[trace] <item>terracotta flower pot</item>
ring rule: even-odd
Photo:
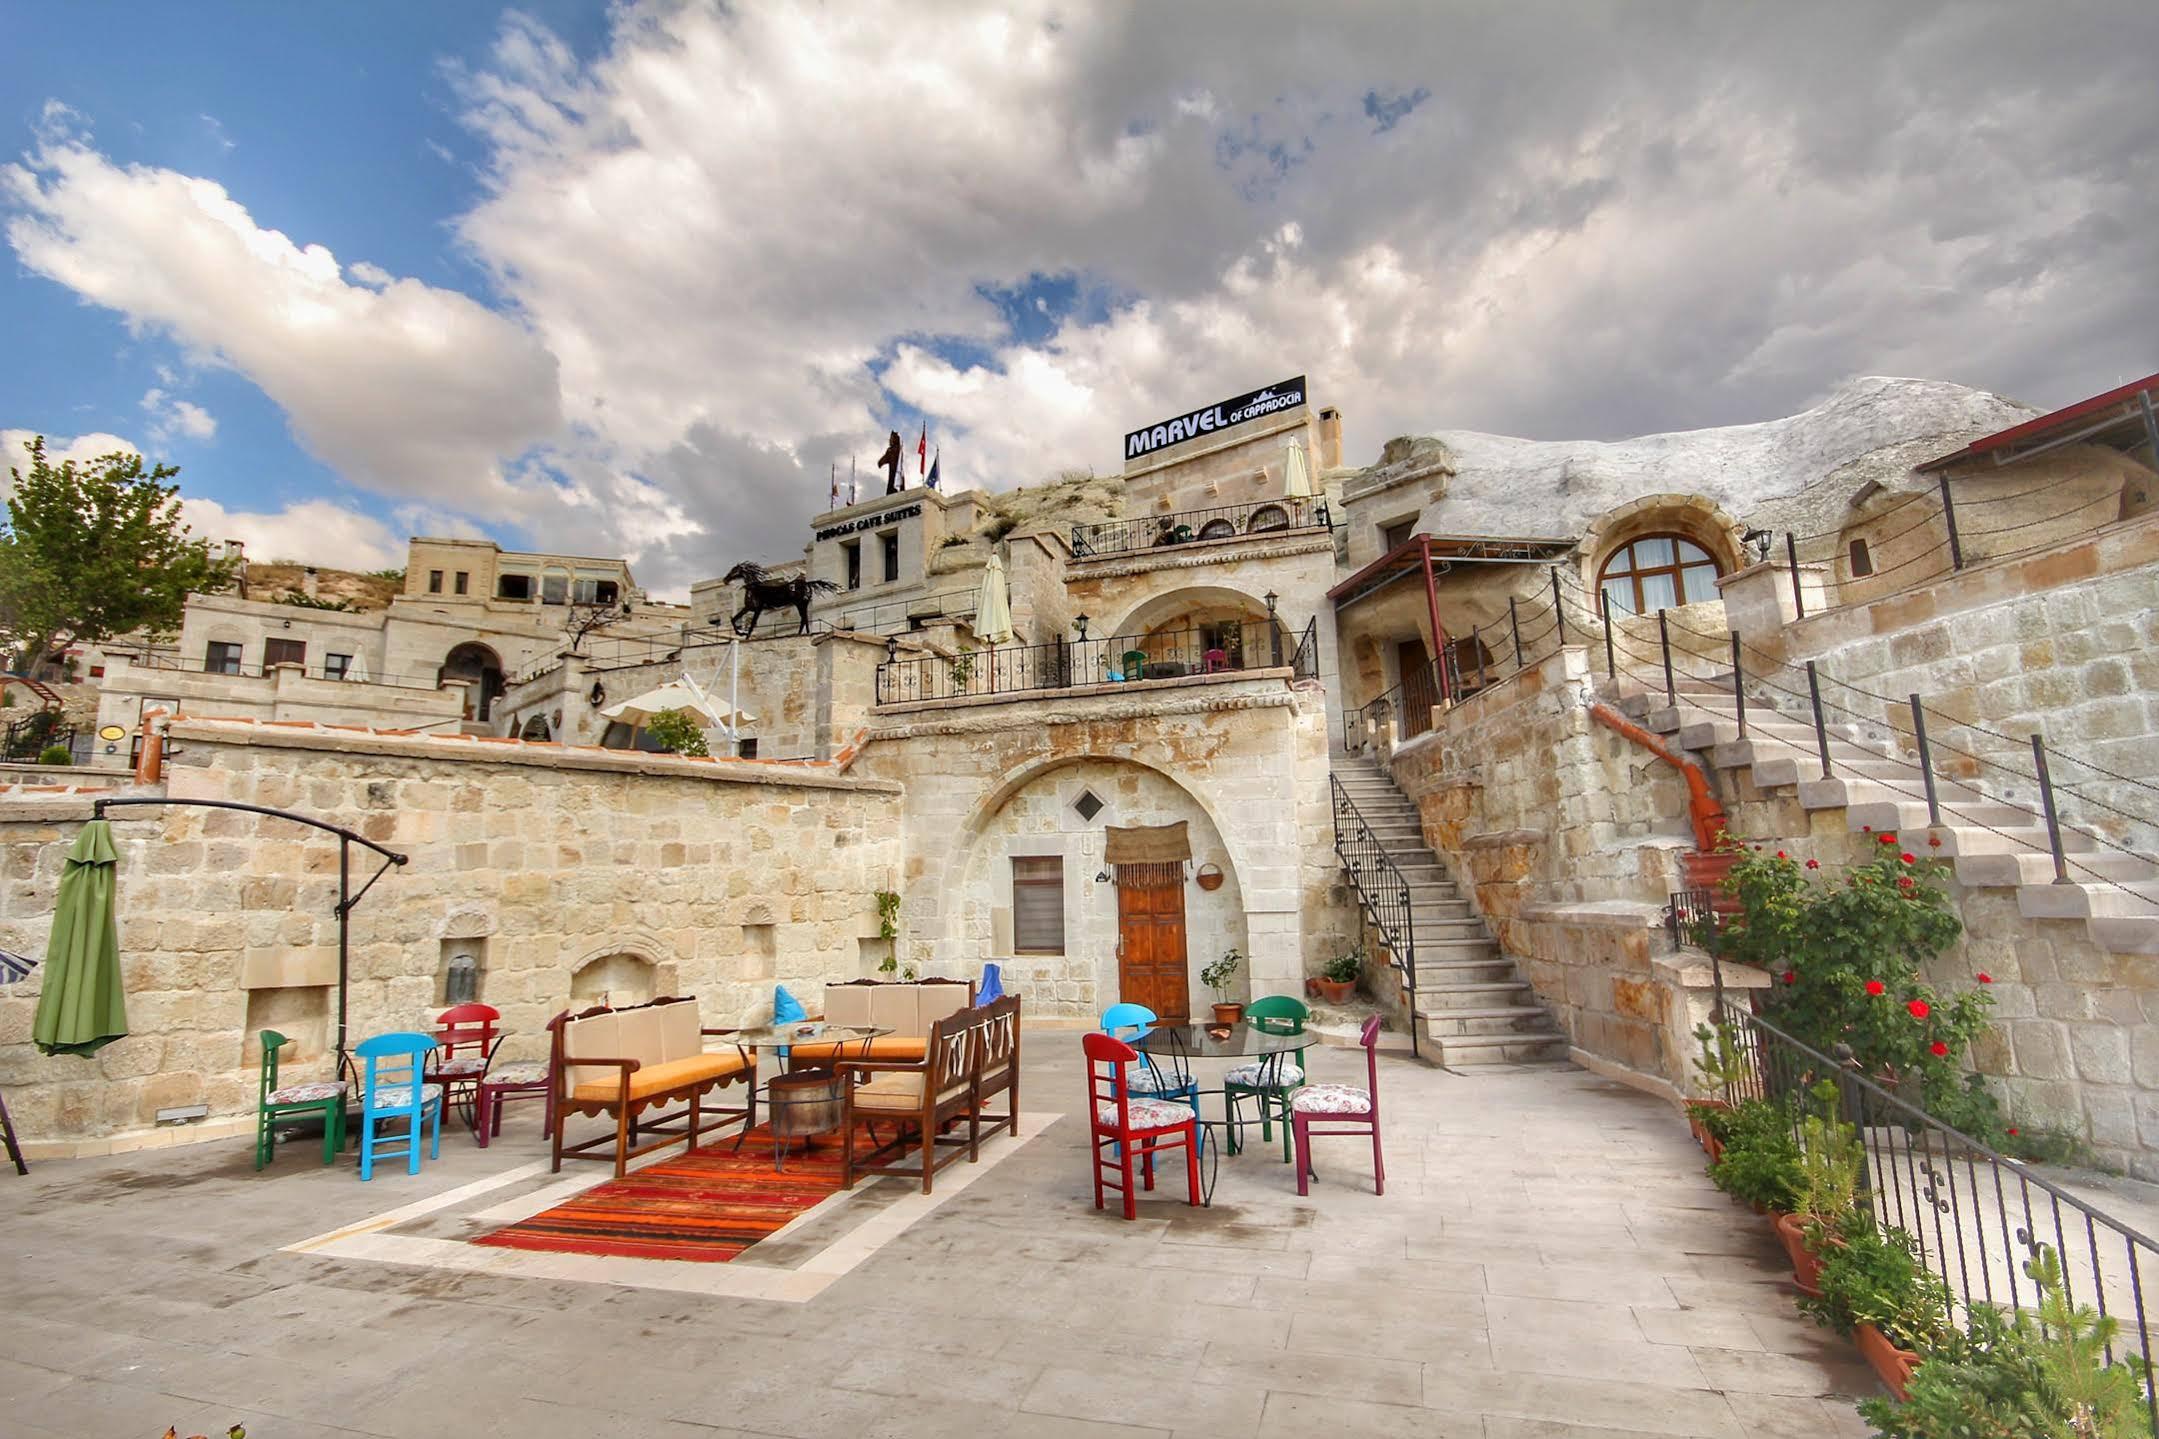
[[[1691,1133],[1704,1150],[1711,1153],[1713,1163],[1722,1146],[1709,1131],[1703,1119],[1704,1113],[1728,1110],[1732,1107],[1725,1101],[1710,1099],[1687,1100],[1685,1108]]]
[[[1244,1009],[1243,1003],[1214,1003],[1212,1009],[1216,1023],[1223,1026],[1234,1025],[1242,1021]]]
[[[1899,1349],[1881,1330],[1869,1323],[1861,1322],[1854,1326],[1854,1337],[1857,1347],[1886,1385],[1900,1401],[1909,1399],[1908,1383],[1913,1372],[1922,1360],[1916,1352]]]
[[[1336,981],[1323,978],[1315,978],[1312,982],[1320,997],[1330,1004],[1339,1005],[1347,1002],[1356,990],[1356,980]]]
[[[1811,1296],[1818,1296],[1821,1260],[1808,1246],[1805,1239],[1805,1219],[1799,1215],[1779,1214],[1774,1219],[1776,1231],[1786,1250],[1793,1269],[1795,1282],[1801,1291]]]

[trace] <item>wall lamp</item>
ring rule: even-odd
[[[1087,640],[1087,631],[1090,617],[1083,612],[1075,616],[1074,621],[1079,640],[1083,641]]]

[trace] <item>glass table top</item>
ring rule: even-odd
[[[770,1025],[739,1029],[723,1036],[713,1036],[745,1047],[764,1049],[823,1043],[866,1041],[891,1034],[889,1027],[834,1025],[819,1021],[800,1021],[783,1025]]]
[[[1157,1024],[1133,1043],[1141,1052],[1158,1055],[1179,1054],[1191,1058],[1229,1058],[1262,1056],[1310,1047],[1317,1041],[1311,1033],[1290,1033],[1260,1028],[1240,1021],[1221,1036],[1219,1027],[1194,1024]]]

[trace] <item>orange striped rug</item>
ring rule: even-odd
[[[841,1188],[841,1149],[833,1136],[824,1136],[806,1157],[799,1139],[790,1143],[784,1172],[774,1173],[770,1132],[761,1124],[735,1152],[732,1137],[596,1186],[560,1205],[471,1241],[478,1244],[535,1251],[725,1263]],[[864,1137],[859,1152],[874,1148]]]

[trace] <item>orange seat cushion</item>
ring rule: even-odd
[[[866,1059],[901,1062],[918,1062],[926,1058],[927,1038],[894,1035],[872,1039],[865,1054],[862,1040],[820,1041],[790,1047],[790,1063],[829,1063],[837,1059]]]
[[[639,1101],[715,1079],[726,1079],[748,1071],[750,1064],[739,1051],[705,1053],[663,1063],[645,1065],[629,1075],[628,1100]],[[574,1102],[606,1103],[619,1101],[624,1095],[619,1073],[606,1079],[578,1084],[570,1094]]]

